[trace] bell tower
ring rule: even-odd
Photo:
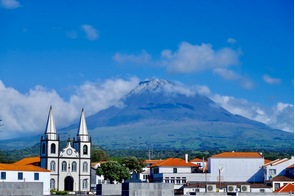
[[[58,174],[59,156],[59,138],[57,138],[56,133],[56,129],[53,116],[52,106],[51,105],[49,112],[46,126],[45,131],[43,136],[41,136],[40,145],[40,165],[41,167],[52,171],[53,179],[56,183],[58,178]]]
[[[85,117],[84,111],[82,108],[81,115],[79,125],[79,127],[77,133],[76,141],[74,141],[74,146],[75,150],[79,153],[79,158],[80,166],[79,170],[80,170],[79,190],[84,191],[89,191],[91,183],[90,184],[91,174],[91,139],[89,139],[86,122]]]

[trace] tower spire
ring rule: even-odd
[[[77,139],[80,141],[86,141],[90,140],[88,138],[88,134],[86,122],[85,118],[84,109],[82,109],[80,120],[79,127],[77,134]]]
[[[52,106],[50,106],[50,108],[48,116],[47,123],[45,131],[46,139],[51,140],[56,140],[56,129],[54,121],[53,116]]]

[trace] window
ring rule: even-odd
[[[182,177],[182,184],[185,184],[186,182],[186,177]]]
[[[83,162],[83,172],[88,172],[88,166],[87,162]]]
[[[175,178],[173,177],[171,177],[171,183],[175,184],[173,183],[175,183]]]
[[[53,142],[53,144],[51,144],[51,154],[55,154],[56,152],[56,146]]]
[[[165,177],[165,183],[169,183],[169,177]]]
[[[39,173],[34,173],[34,180],[39,180]]]
[[[51,161],[50,164],[50,170],[52,171],[56,171],[55,168],[55,161]]]
[[[23,180],[23,173],[22,172],[18,172],[18,180]]]
[[[176,184],[180,184],[180,177],[177,177],[176,180]]]
[[[280,183],[275,183],[275,190],[279,189],[280,187]]]
[[[72,172],[76,172],[77,170],[77,163],[74,161],[72,164]]]
[[[1,172],[1,179],[4,180],[6,179],[6,172]]]
[[[62,163],[62,171],[67,171],[67,164],[64,160]]]
[[[158,168],[153,168],[153,174],[158,174],[159,172],[159,168],[157,167]]]
[[[42,154],[45,154],[45,144],[43,142],[42,147]]]
[[[276,169],[269,169],[269,175],[274,176],[272,175],[276,175]]]
[[[83,155],[87,155],[88,153],[88,147],[89,146],[85,145],[83,147]]]
[[[83,189],[87,189],[87,179],[84,179],[82,183],[82,187]]]
[[[177,168],[173,168],[173,173],[177,173]]]
[[[50,181],[50,189],[55,189],[55,180],[52,178]]]

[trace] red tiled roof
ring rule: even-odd
[[[23,165],[35,165],[40,163],[40,158],[39,156],[37,157],[30,157],[22,159],[12,164]]]
[[[3,171],[32,171],[47,172],[51,172],[51,171],[37,166],[31,165],[12,164],[2,164],[1,162],[0,166],[0,170]]]
[[[290,183],[287,184],[274,191],[275,192],[286,192],[290,193],[290,192],[294,193],[294,185]]]
[[[203,162],[203,159],[197,158],[190,160],[190,162]],[[206,162],[205,159],[204,162]]]
[[[225,153],[221,153],[216,155],[211,156],[210,158],[263,158],[263,157],[260,153],[256,152],[223,152]]]
[[[264,164],[267,164],[273,161],[266,159],[264,160]]]
[[[190,162],[186,162],[186,161],[180,158],[168,158],[168,159],[161,161],[159,161],[159,162],[152,165],[149,167],[161,167],[165,166],[172,167],[189,167],[196,166],[196,165]]]
[[[284,176],[276,176],[271,180],[274,181],[294,181],[294,179]]]

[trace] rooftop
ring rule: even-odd
[[[210,157],[211,158],[263,158],[263,157],[260,153],[256,152],[226,152],[218,154],[217,154]]]
[[[30,171],[47,172],[51,172],[51,171],[37,166],[31,165],[26,165],[10,164],[4,164],[0,163],[0,170],[3,171]]]
[[[189,167],[196,166],[196,165],[190,162],[186,162],[186,161],[180,158],[168,158],[168,159],[161,161],[160,161],[156,163],[151,165],[150,167],[164,167],[162,166],[171,167],[176,167],[174,166],[183,167]]]

